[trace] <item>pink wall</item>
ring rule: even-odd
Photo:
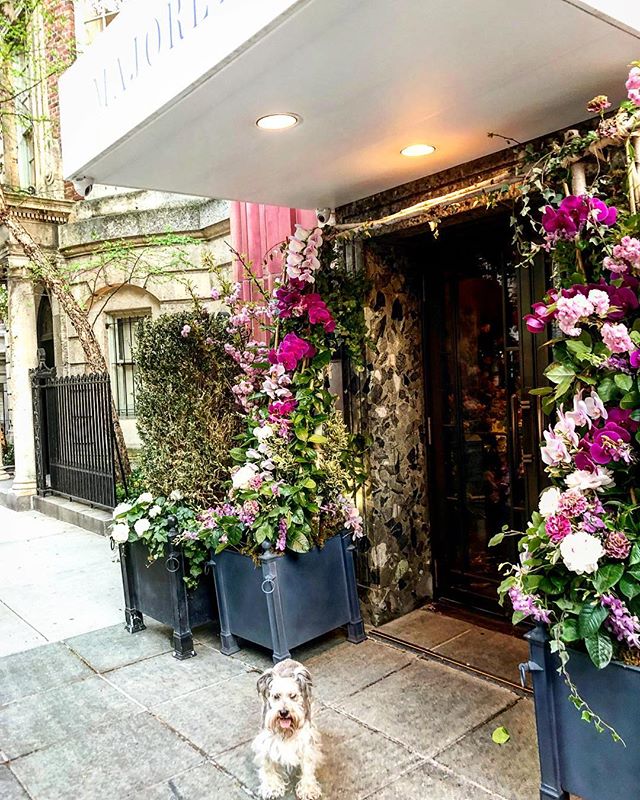
[[[281,273],[282,261],[278,254],[264,264],[264,260],[274,248],[278,251],[278,246],[293,232],[296,223],[311,228],[317,224],[315,211],[241,202],[232,202],[230,216],[232,245],[237,252],[250,261],[254,274],[261,279],[267,292],[272,291],[274,278]],[[253,296],[251,282],[247,277],[240,260],[234,259],[234,280],[241,281],[243,288],[242,296],[246,299],[258,299]]]

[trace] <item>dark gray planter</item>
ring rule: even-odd
[[[622,736],[628,746],[614,742],[607,732],[599,734],[593,725],[581,720],[581,715],[568,699],[569,691],[561,676],[557,672],[558,660],[549,650],[547,629],[539,627],[527,634],[530,650],[530,662],[521,666],[521,670],[532,672],[541,775],[540,800],[569,800],[569,794],[578,795],[584,800],[624,800],[640,797],[640,669],[615,662],[600,672],[594,667],[587,655],[576,651],[571,653],[568,671],[580,694],[598,714]]]
[[[166,556],[149,564],[147,546],[142,542],[120,544],[120,557],[125,603],[125,627],[131,633],[136,633],[145,629],[143,614],[147,615],[161,623],[173,628],[172,642],[176,659],[185,659],[196,655],[193,642],[192,628],[217,620],[215,595],[210,575],[202,575],[197,587],[192,590],[188,589],[183,579],[185,574],[185,560],[181,548],[176,546],[170,541],[166,546]]]
[[[218,603],[223,654],[229,655],[240,650],[237,637],[270,649],[275,663],[291,656],[289,650],[346,624],[348,641],[361,642],[366,638],[358,601],[353,560],[353,546],[349,533],[332,537],[323,548],[300,554],[288,552],[282,557],[270,551],[260,557],[260,566],[256,566],[250,557],[231,550],[211,556]]]

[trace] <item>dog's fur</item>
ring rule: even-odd
[[[299,662],[288,659],[265,671],[258,681],[257,688],[263,702],[261,730],[252,745],[259,773],[261,797],[265,800],[282,797],[286,793],[288,781],[294,772],[299,771],[296,793],[298,800],[318,800],[321,796],[321,790],[316,778],[316,770],[322,758],[319,733],[312,722],[311,676],[308,670]]]

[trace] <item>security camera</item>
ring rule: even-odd
[[[87,176],[78,176],[72,180],[73,187],[77,194],[83,197],[87,197],[93,189],[94,183],[94,179]]]
[[[335,220],[334,210],[330,208],[317,208],[316,212],[318,223],[321,227],[327,225],[334,224]]]

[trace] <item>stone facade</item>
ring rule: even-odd
[[[366,368],[359,390],[361,428],[369,438],[368,459],[368,480],[365,498],[367,529],[365,581],[368,585],[363,598],[369,618],[377,624],[397,616],[423,603],[432,594],[426,470],[424,387],[424,360],[422,354],[422,294],[420,278],[398,252],[379,243],[370,243],[364,250],[365,269],[373,284],[365,306],[365,315],[372,346],[367,350]]]

